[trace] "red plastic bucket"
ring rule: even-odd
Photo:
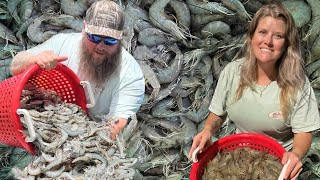
[[[283,155],[286,151],[278,142],[271,138],[267,136],[261,134],[251,133],[238,133],[240,134],[235,134],[227,136],[216,141],[210,146],[202,153],[198,155],[198,161],[193,164],[190,173],[190,180],[200,180],[204,171],[206,164],[216,156],[218,152],[230,151],[238,148],[247,147],[257,150],[261,151],[265,151],[269,152],[269,154],[273,155],[281,160]]]
[[[86,104],[86,99],[85,92],[83,88],[80,84],[80,80],[74,72],[66,66],[60,63],[58,63],[55,69],[47,70],[41,68],[37,65],[33,65],[23,72],[23,73],[0,82],[0,143],[6,144],[12,146],[21,147],[34,154],[33,144],[25,141],[25,135],[22,133],[23,127],[20,121],[20,117],[17,113],[17,109],[19,109],[20,105],[20,99],[21,93],[26,83],[30,83],[36,87],[41,88],[53,90],[59,95],[64,102],[76,104],[80,106],[83,110],[87,111]]]

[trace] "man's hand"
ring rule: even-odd
[[[33,58],[33,62],[39,65],[41,68],[48,69],[48,70],[56,67],[57,62],[61,62],[66,60],[69,58],[65,56],[60,56],[56,55],[53,51],[44,51],[32,57]]]
[[[120,118],[116,120],[112,128],[111,135],[111,139],[114,140],[115,140],[117,136],[122,130],[126,125],[128,120],[124,118]]]
[[[41,68],[47,69],[51,69],[56,67],[57,62],[65,61],[68,57],[64,56],[60,56],[56,55],[53,51],[44,51],[36,55],[34,55],[26,51],[22,51],[15,55],[11,64],[10,70],[12,75],[17,75],[23,72],[30,66],[34,64],[38,64]]]

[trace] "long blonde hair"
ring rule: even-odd
[[[280,95],[280,105],[281,111],[283,115],[284,120],[287,120],[292,109],[296,101],[296,97],[298,92],[303,86],[305,82],[305,75],[303,67],[303,60],[301,54],[298,32],[293,19],[289,12],[288,12],[280,2],[273,1],[273,2],[263,6],[257,11],[249,25],[248,30],[246,36],[246,40],[244,48],[246,49],[245,56],[245,61],[241,69],[241,74],[240,83],[238,88],[236,92],[236,100],[239,100],[241,98],[244,91],[247,87],[254,89],[254,84],[257,80],[257,76],[252,76],[252,74],[257,74],[257,62],[252,49],[252,38],[260,20],[265,17],[269,16],[273,18],[283,20],[286,24],[286,49],[280,58],[276,63],[275,67],[277,72],[277,78],[276,76],[277,83],[281,90]]]

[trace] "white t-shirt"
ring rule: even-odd
[[[244,58],[229,63],[220,74],[218,83],[211,103],[209,107],[210,111],[220,116],[227,114],[228,118],[235,123],[238,132],[251,132],[265,134],[277,140],[282,146],[288,150],[292,149],[293,133],[308,132],[316,130],[320,128],[320,123],[319,112],[316,99],[312,88],[309,81],[307,80],[304,86],[303,92],[298,92],[298,99],[290,116],[288,121],[284,122],[280,108],[280,89],[276,81],[271,82],[268,86],[261,86],[256,84],[254,89],[247,88],[239,101],[235,101],[234,97],[240,81],[240,71]]]
[[[94,107],[89,109],[90,116],[102,120],[111,118],[120,117],[128,119],[130,116],[138,111],[143,101],[145,87],[143,74],[139,65],[130,53],[128,53],[123,47],[122,52],[122,58],[119,73],[115,73],[103,84],[96,84],[89,81],[92,87],[96,104]],[[51,50],[59,56],[67,56],[68,60],[62,62],[76,73],[81,81],[88,81],[86,76],[80,72],[78,67],[80,59],[79,55],[80,46],[82,37],[81,33],[72,33],[64,34],[60,33],[52,37],[48,40],[41,44],[26,51],[36,54],[46,50]]]

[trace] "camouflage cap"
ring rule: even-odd
[[[114,37],[112,38],[120,39],[122,38],[124,22],[124,16],[122,11],[119,5],[116,3],[112,1],[108,0],[102,0],[100,1],[94,2],[89,8],[86,13],[85,22],[85,32],[98,35],[105,36]]]

